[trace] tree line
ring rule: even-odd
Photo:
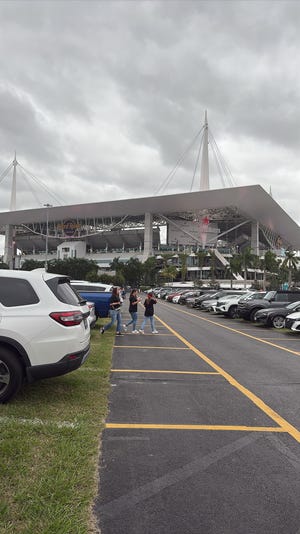
[[[63,260],[51,260],[48,264],[48,271],[52,273],[63,274],[73,279],[77,279],[123,286],[127,285],[133,287],[160,285],[166,282],[181,281],[186,281],[188,274],[188,259],[190,255],[183,253],[176,255],[169,253],[158,257],[153,256],[142,262],[136,258],[132,258],[125,262],[118,257],[114,258],[110,265],[110,271],[98,275],[98,267],[95,261],[91,260],[75,258]],[[224,278],[234,280],[234,275],[243,274],[245,283],[248,279],[249,269],[254,269],[254,276],[258,270],[264,274],[262,280],[251,280],[253,287],[276,289],[285,283],[290,287],[300,282],[300,273],[298,269],[299,259],[293,250],[286,250],[284,259],[279,259],[272,251],[266,251],[264,258],[260,258],[251,252],[251,248],[247,248],[229,258],[227,266],[222,266]],[[213,250],[206,251],[201,250],[194,254],[194,265],[202,269],[205,265],[210,267],[210,278],[209,282],[213,285],[218,282],[218,273],[220,269],[217,258]],[[44,267],[44,261],[26,260],[22,266],[22,270],[30,270]],[[203,285],[200,275],[195,281],[196,285]],[[9,268],[4,263],[0,264],[0,268]]]

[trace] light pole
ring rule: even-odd
[[[52,206],[51,204],[47,203],[43,206],[46,207],[46,239],[45,264],[45,271],[47,271],[48,267],[48,234],[49,216],[49,208],[53,207]]]

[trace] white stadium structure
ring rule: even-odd
[[[200,191],[195,192],[112,201],[60,206],[46,204],[43,208],[22,210],[16,210],[16,157],[11,166],[14,171],[10,211],[0,213],[0,233],[5,235],[4,261],[11,267],[18,267],[26,259],[36,259],[47,262],[52,259],[87,258],[95,261],[101,270],[106,270],[117,256],[122,262],[134,257],[142,261],[153,255],[158,257],[165,252],[176,254],[183,252],[189,256],[188,269],[195,278],[199,269],[192,256],[201,249],[214,250],[220,265],[226,266],[228,257],[247,246],[258,256],[263,256],[266,250],[271,250],[281,256],[287,248],[300,251],[300,233],[298,225],[260,185],[226,188],[209,190],[208,147],[208,126],[205,120],[202,155]]]

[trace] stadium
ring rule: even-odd
[[[200,190],[195,192],[61,206],[44,205],[42,208],[15,210],[16,186],[15,176],[17,164],[16,157],[12,165],[14,172],[10,211],[0,213],[0,233],[5,236],[4,260],[12,268],[19,268],[26,258],[48,262],[52,259],[85,258],[96,261],[100,272],[108,268],[115,257],[125,262],[132,257],[144,261],[153,255],[160,259],[164,253],[172,254],[175,264],[179,254],[186,254],[189,279],[209,277],[210,265],[199,267],[196,254],[203,250],[214,251],[220,268],[224,270],[228,264],[228,258],[247,247],[260,258],[268,249],[283,257],[285,249],[300,250],[300,233],[298,225],[260,185],[209,189],[208,146],[208,127],[206,119],[203,129]]]

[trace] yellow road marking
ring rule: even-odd
[[[299,356],[299,352],[297,351],[292,350],[270,342],[252,335],[236,329],[232,328],[211,320],[195,314],[179,309],[178,311],[181,313],[195,317],[201,320],[218,326],[222,328],[249,338],[271,346],[277,348],[295,355]],[[156,316],[157,319],[160,320],[159,317]]]
[[[204,372],[184,371],[164,370],[151,370],[131,369],[111,369],[111,372],[119,372],[146,373],[157,373],[178,374],[199,375],[219,375],[219,373],[215,372]]]
[[[262,427],[240,426],[212,425],[181,425],[159,424],[136,424],[124,423],[120,424],[116,423],[107,423],[105,426],[110,429],[150,429],[173,430],[199,430],[222,431],[241,431],[252,432],[274,432],[283,433],[287,431],[281,427]]]
[[[281,342],[296,341],[300,341],[300,337],[299,340],[291,338],[272,338],[266,337],[264,338],[260,338],[263,340],[279,340]]]
[[[139,345],[141,346],[135,345],[131,346],[129,345],[125,345],[117,346],[119,345],[114,345],[114,348],[122,348],[141,349],[154,349],[173,350],[191,350],[186,347],[169,347],[157,346],[153,346]]]
[[[162,324],[188,347],[203,360],[207,363],[225,378],[231,385],[237,389],[247,397],[267,415],[277,423],[283,430],[291,435],[296,441],[300,442],[300,431],[299,431],[273,410],[258,397],[253,393],[241,384],[228,373],[206,356],[166,323],[163,320],[156,316],[157,320]]]

